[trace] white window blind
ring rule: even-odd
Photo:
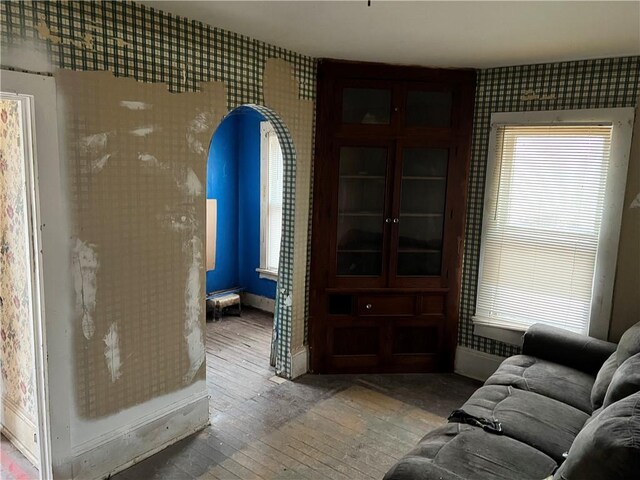
[[[266,253],[266,263],[265,268],[270,271],[277,272],[278,268],[280,249],[282,222],[283,167],[283,160],[281,148],[275,132],[272,129],[268,134],[268,205],[267,212],[268,222],[266,237],[267,244]]]
[[[592,308],[592,294],[610,158],[612,127],[606,125],[504,125],[495,127],[495,158],[490,163],[493,167],[488,173],[476,308],[474,322],[515,329],[525,329],[536,321],[587,334]]]
[[[276,134],[270,122],[262,122],[261,128],[261,245],[260,266],[257,270],[264,276],[273,279],[277,276],[279,261],[282,223],[283,169],[283,159],[281,147]]]

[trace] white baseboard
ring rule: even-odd
[[[241,298],[242,304],[262,310],[271,313],[275,313],[275,300],[265,297],[245,292],[241,292]]]
[[[101,443],[91,442],[90,446],[82,451],[77,451],[71,461],[71,466],[74,480],[94,480],[107,478],[129,467],[162,450],[172,444],[206,427],[209,423],[209,402],[208,395],[204,394],[195,398],[190,398],[185,402],[179,402],[169,410],[165,410],[143,422],[108,437],[101,437]]]
[[[292,355],[291,360],[291,378],[294,379],[308,372],[308,349],[305,345],[304,349]]]
[[[455,373],[478,380],[484,381],[493,374],[505,358],[500,356],[485,353],[468,347],[458,346],[456,350],[454,368]]]
[[[37,424],[24,413],[21,408],[8,398],[3,397],[1,406],[2,412],[2,432],[19,451],[34,465],[39,468],[40,447],[37,441]]]

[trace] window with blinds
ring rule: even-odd
[[[282,224],[283,169],[283,160],[282,151],[276,134],[269,122],[262,122],[261,127],[262,138],[261,143],[261,264],[259,270],[262,274],[277,276],[279,260]]]
[[[524,330],[534,323],[541,322],[584,334],[588,332],[592,307],[594,279],[605,208],[606,187],[611,158],[612,125],[602,124],[556,124],[552,125],[495,125],[493,134],[495,155],[489,161],[477,296],[475,323],[499,326],[515,330]]]

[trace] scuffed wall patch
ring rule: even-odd
[[[111,381],[114,382],[120,378],[121,374],[121,364],[117,323],[112,323],[109,329],[103,340],[105,344],[105,353],[104,351],[106,365],[111,377]]]
[[[77,238],[74,241],[72,256],[73,268],[73,277],[75,294],[76,316],[80,319],[82,331],[85,339],[90,340],[93,336],[95,332],[94,314],[96,306],[97,282],[97,276],[99,265],[97,254],[95,250],[95,245],[88,244]]]
[[[133,101],[124,100],[120,101],[120,106],[132,110],[146,110],[152,108],[152,105],[147,103],[138,101]]]
[[[198,236],[194,236],[184,247],[190,254],[192,259],[188,269],[185,290],[185,338],[189,359],[189,368],[185,376],[185,383],[191,383],[195,375],[203,365],[205,361],[205,349],[203,331],[201,319],[202,313],[203,296],[201,295],[203,278],[201,273],[202,257],[202,241]]]
[[[190,131],[194,140],[208,145],[215,127],[226,113],[226,97],[224,85],[217,83],[202,84],[199,93],[170,93],[165,84],[148,84],[125,78],[116,78],[109,72],[83,72],[57,71],[56,76],[60,102],[69,116],[66,124],[67,168],[72,207],[73,265],[78,328],[75,337],[77,403],[80,415],[86,418],[102,417],[161,395],[180,389],[205,378],[204,242],[205,224],[204,178],[206,174],[207,153],[192,150],[185,133]],[[105,155],[110,156],[96,168],[96,160]],[[205,120],[193,127],[194,119]]]
[[[198,177],[195,173],[191,168],[187,168],[184,182],[178,182],[178,186],[188,195],[194,197],[202,195],[203,191],[203,187]]]
[[[91,158],[91,168],[93,172],[99,172],[105,167],[108,160],[112,154],[107,152],[108,146],[108,142],[109,136],[115,134],[112,130],[111,132],[104,132],[88,135],[82,138],[79,143],[81,154]]]

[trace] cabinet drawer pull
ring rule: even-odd
[[[369,310],[372,309],[372,305],[373,304],[369,303],[367,304],[366,304],[365,308]]]

